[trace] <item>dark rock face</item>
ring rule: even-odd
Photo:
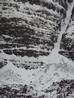
[[[54,91],[55,93],[56,91],[55,98],[73,98],[74,88],[74,80],[63,80],[59,82],[53,82],[52,86],[48,88],[45,92],[47,93],[51,93],[51,95]]]
[[[8,1],[10,0],[3,1],[1,0],[0,3],[1,7],[0,8],[0,38],[1,36],[0,43],[0,49],[2,49],[6,54],[11,55],[13,54],[17,56],[26,56],[30,57],[35,56],[33,57],[45,56],[49,55],[49,49],[50,51],[54,48],[54,44],[57,40],[57,35],[58,35],[57,31],[59,28],[59,23],[61,10],[64,10],[63,8],[60,8],[59,12],[56,10],[59,9],[59,6],[56,6],[55,3],[39,0],[25,0],[27,1],[21,0],[14,0]],[[23,49],[24,47],[28,49]],[[64,11],[63,12],[62,14],[64,15]],[[18,49],[15,48],[17,47]],[[15,49],[12,49],[13,48]],[[20,48],[22,49],[19,49]]]
[[[1,9],[0,27],[0,35],[2,36],[3,34],[7,35],[13,38],[5,38],[5,36],[2,38],[7,42],[15,43],[24,44],[24,46],[35,45],[33,46],[43,45],[45,47],[49,47],[47,48],[51,47],[53,48],[55,41],[56,43],[57,35],[57,31],[59,27],[59,24],[60,16],[58,15],[62,14],[64,15],[66,13],[64,9],[63,8],[59,8],[59,7],[60,6],[56,6],[55,3],[39,0],[40,1],[33,0],[25,0],[27,1],[21,0],[17,0],[17,3],[16,1],[12,3],[8,2],[9,1],[3,2],[3,0],[0,4],[4,6]],[[34,3],[38,8],[38,6],[41,8],[34,10],[34,5],[33,5]],[[28,8],[27,4],[32,7],[32,9],[31,7],[29,11],[29,7]],[[18,13],[18,17],[16,16],[15,11]],[[23,7],[21,10],[21,3],[22,2]],[[9,15],[13,14],[13,16],[12,17]],[[8,9],[11,12],[7,12]],[[30,2],[30,4],[26,2],[30,1],[28,2]],[[21,17],[20,14],[20,13],[22,13]],[[52,11],[52,12],[50,11],[51,9]],[[22,15],[25,14],[25,16]],[[43,8],[46,7],[45,9]],[[54,12],[56,11],[57,13]],[[26,17],[27,15],[27,19]],[[55,22],[55,26],[54,24]],[[59,9],[59,12],[58,10]]]
[[[2,0],[0,2],[1,7],[0,8],[0,48],[6,55],[10,55],[10,56],[14,55],[18,57],[20,56],[23,57],[27,56],[28,57],[34,57],[36,58],[40,56],[47,56],[50,54],[49,51],[52,51],[53,47],[54,49],[54,45],[57,41],[58,35],[58,30],[61,30],[61,19],[62,17],[63,21],[66,16],[66,11],[68,6],[68,2],[70,5],[72,2],[72,0],[52,0],[52,3],[51,1],[43,0],[7,0],[6,1]],[[63,51],[59,52],[59,53],[65,56],[74,60],[74,54],[73,39],[67,38],[63,35],[61,43],[61,50],[62,48],[66,51],[62,52]],[[71,15],[72,20],[70,21],[73,21],[74,12],[74,8],[72,11],[72,17]],[[69,45],[70,42],[73,45]],[[59,4],[56,4],[57,3]]]
[[[13,89],[13,87],[8,86],[4,85],[6,86],[0,87],[0,97],[5,98],[11,98],[9,97],[14,98],[12,97],[17,98],[46,98],[46,96],[45,95],[37,96],[37,93],[32,86],[24,85],[25,86],[21,85],[18,87],[20,89],[15,89],[17,88]],[[74,80],[63,80],[59,82],[54,82],[51,87],[46,90],[45,92],[47,93],[51,93],[52,94],[55,90],[56,92],[55,98],[73,98],[74,88]],[[18,86],[17,84],[16,88]]]
[[[60,44],[61,47],[60,48],[65,50],[58,52],[61,54],[73,60],[74,60],[74,7],[72,10],[71,19],[66,31],[62,36],[61,45]]]
[[[46,55],[46,56],[49,55],[49,52],[45,52],[39,51],[39,52],[35,50],[29,50],[19,49],[9,50],[5,49],[7,50],[3,50],[4,52],[5,53],[9,55],[15,54],[14,55],[23,57],[27,55],[29,57],[33,57],[31,56],[38,57],[40,54],[41,56]]]
[[[66,38],[65,35],[63,35],[64,37],[62,37],[61,48],[64,49],[63,51],[60,51],[59,53],[71,59],[74,60],[74,42],[73,39],[70,38]],[[66,36],[68,36],[66,35]],[[64,51],[65,50],[65,51]]]
[[[11,87],[5,85],[2,87],[0,87],[0,97],[3,98],[35,98],[32,96],[36,96],[33,94],[30,94],[31,90],[33,90],[33,87],[30,86],[30,87],[26,85],[23,86],[22,84],[21,87],[18,89],[20,90],[14,89]],[[28,93],[28,94],[27,95],[27,93]],[[36,97],[36,98],[37,98],[38,97]]]
[[[21,12],[23,15],[23,13],[27,15],[28,17],[28,19],[26,19],[24,15],[23,19],[20,17],[18,17],[14,15],[12,18],[7,16],[7,17],[1,15],[0,22],[0,35],[2,38],[5,43],[6,41],[6,44],[0,43],[0,47],[1,49],[6,48],[11,48],[19,46],[19,47],[23,46],[24,47],[30,47],[32,45],[34,47],[39,46],[39,48],[43,48],[43,49],[47,48],[45,49],[50,50],[50,46],[52,49],[54,46],[55,41],[56,43],[57,35],[56,31],[57,29],[57,23],[55,27],[54,25],[54,20],[56,22],[58,22],[57,18],[56,20],[53,18],[51,21],[50,16],[52,16],[52,14],[46,10],[41,9],[37,10],[36,9],[36,13],[32,8],[31,13],[28,8],[23,8],[23,11],[25,10],[26,12]],[[15,11],[17,7],[16,6],[16,5],[9,3],[1,3],[5,6],[2,7],[8,7],[8,9],[12,7],[13,7],[10,12],[11,14],[12,12],[12,11],[15,5]],[[53,31],[51,31],[49,26],[52,25]],[[21,10],[19,6],[17,13],[18,12],[20,13]],[[2,8],[2,12],[5,11],[7,11],[7,9]],[[54,14],[54,17],[59,18],[58,17],[58,16]],[[9,15],[7,12],[4,12],[5,15],[5,13]],[[51,25],[50,23],[50,21],[53,22]],[[35,14],[38,16],[37,18],[35,15]],[[48,54],[43,53],[46,55]],[[32,4],[31,6],[33,6]],[[47,20],[48,18],[48,22]],[[50,25],[48,25],[49,23]],[[54,35],[53,33],[54,31]],[[35,16],[32,16],[33,15]]]

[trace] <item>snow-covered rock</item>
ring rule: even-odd
[[[74,1],[72,0],[0,0],[0,85],[1,87],[5,85],[12,86],[12,89],[16,84],[14,91],[8,87],[5,88],[6,89],[0,88],[0,97],[3,96],[3,92],[4,93],[4,97],[8,98],[7,96],[11,97],[11,98],[15,95],[15,98],[25,98],[23,97],[30,98],[68,98],[70,94],[71,98],[72,97],[74,92],[74,86],[73,88],[74,82],[74,61],[73,63],[74,57],[74,43],[73,45],[74,39],[73,35],[74,29]],[[21,89],[18,91],[15,89],[20,87],[16,87],[18,84],[18,86],[22,85]],[[15,92],[16,90],[16,94],[15,94],[11,94]],[[60,84],[62,84],[62,88],[61,86]],[[69,58],[73,59],[71,60]],[[21,90],[24,89],[24,91]],[[69,91],[66,90],[69,89]]]

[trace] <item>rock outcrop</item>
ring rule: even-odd
[[[59,32],[57,31],[61,29],[61,18],[64,17],[65,17],[66,11],[61,5],[52,0],[53,1],[49,1],[45,0],[46,1],[40,0],[21,0],[0,0],[0,45],[1,55],[5,54],[6,55],[12,57],[15,55],[17,59],[17,57],[26,57],[24,56],[30,57],[29,60],[31,57],[38,58],[40,56],[48,56],[54,47],[54,45],[57,41],[58,34]],[[13,59],[15,62],[14,58]],[[12,61],[11,59],[10,61]],[[33,62],[32,60],[31,62]]]
[[[4,98],[8,98],[12,97],[17,98],[72,98],[74,97],[73,92],[74,94],[74,77],[73,79],[74,73],[74,66],[73,68],[74,62],[70,60],[74,60],[74,6],[72,10],[73,11],[70,10],[71,16],[69,21],[66,25],[66,21],[68,17],[67,13],[69,8],[74,5],[73,0],[0,0],[0,85],[0,97]],[[55,48],[58,45],[60,49]],[[62,36],[61,39],[60,37],[60,32]],[[58,44],[55,44],[59,42],[59,46]],[[60,39],[59,41],[58,39],[59,37]],[[15,89],[12,88],[14,87]]]
[[[72,60],[74,60],[74,6],[72,10],[71,18],[68,25],[66,30],[64,34],[62,36],[61,43],[60,47],[61,45],[60,49],[61,47],[61,51],[59,53]]]

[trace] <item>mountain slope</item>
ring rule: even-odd
[[[20,85],[21,84],[23,88],[25,84],[28,86],[32,86],[27,93],[20,90],[17,94],[13,94],[16,96],[29,98],[28,95],[31,95],[30,98],[61,98],[66,98],[72,96],[74,88],[72,83],[74,83],[74,69],[73,64],[74,66],[74,61],[72,61],[74,57],[74,50],[73,39],[74,41],[73,32],[74,5],[74,1],[72,0],[0,0],[0,81],[1,87],[4,85],[11,85],[12,89],[6,92],[10,96],[9,91],[12,94],[13,85]],[[70,87],[70,92],[66,90]],[[7,96],[5,91],[3,94]],[[63,87],[60,86],[61,82]],[[31,88],[32,92],[29,92]],[[35,92],[35,95],[33,95],[33,92]],[[64,87],[64,85],[68,85]],[[2,87],[1,90],[2,92]],[[17,98],[19,97],[14,97]]]

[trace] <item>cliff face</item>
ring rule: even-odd
[[[29,59],[24,61],[22,66],[28,66],[29,62],[33,63],[34,61],[35,62],[33,59],[31,61],[31,57],[32,58],[37,59],[36,60],[36,64],[34,62],[35,66],[36,65],[41,65],[43,61],[39,61],[37,57],[42,56],[48,56],[54,47],[54,45],[57,41],[58,34],[59,32],[57,31],[61,29],[61,25],[60,25],[62,16],[63,17],[65,17],[66,11],[63,7],[54,1],[49,1],[37,0],[39,1],[33,0],[25,0],[27,1],[21,0],[0,0],[0,45],[1,57],[3,57],[3,60],[8,59],[7,56],[5,59],[4,54],[9,57],[9,60],[13,62],[13,64],[20,66],[18,64],[19,62],[21,66],[21,64],[24,56],[25,59],[26,57]],[[21,60],[16,60],[20,58],[18,57],[21,57]],[[25,63],[27,64],[24,64]]]
[[[72,0],[63,0],[65,1],[59,0],[44,0],[46,1],[41,0],[35,1],[37,0],[25,0],[27,1],[21,0],[1,0],[0,3],[0,38],[0,49],[3,50],[4,53],[10,55],[15,54],[13,55],[24,57],[24,56],[33,57],[45,56],[49,55],[51,50],[54,48],[54,44],[57,42],[58,34],[60,33],[61,27],[61,21],[65,19],[66,17],[66,12],[69,6],[70,5],[71,5]],[[73,15],[71,21],[69,25],[71,24],[73,27]],[[62,51],[62,53],[60,52],[62,55],[63,53]],[[63,46],[60,47],[64,47],[64,44]],[[66,32],[68,31],[67,29]],[[69,29],[69,31],[68,34],[70,31]],[[66,44],[65,47],[67,46]],[[73,56],[72,58],[74,58]],[[73,11],[72,13],[73,14]],[[71,29],[71,26],[70,27]],[[65,39],[66,41],[66,38]]]
[[[11,1],[5,0],[7,1],[0,1],[1,3],[0,2],[1,7],[0,8],[1,12],[0,17],[0,32],[1,40],[0,47],[6,54],[11,55],[13,54],[19,56],[27,56],[31,57],[32,56],[37,57],[41,55],[49,55],[49,50],[52,50],[54,48],[54,44],[57,40],[58,31],[56,30],[60,29],[60,21],[59,23],[61,13],[62,17],[65,12],[60,12],[64,10],[61,6],[58,5],[53,2],[49,1],[37,1],[33,0],[29,1],[20,0],[14,1],[13,0]]]
[[[68,25],[66,30],[62,37],[61,44],[61,49],[65,49],[59,52],[68,58],[74,60],[74,8],[73,6],[71,18]]]
[[[74,59],[74,9],[73,0],[0,0],[0,84],[10,85],[17,84],[23,84],[22,86],[26,84],[29,86],[32,85],[32,87],[30,87],[28,92],[26,87],[26,92],[21,90],[17,91],[16,90],[15,98],[19,98],[17,96],[22,96],[22,98],[25,96],[27,98],[67,98],[73,93],[74,87],[73,88],[74,82],[74,66],[73,68],[74,62],[70,61]],[[4,91],[5,96],[6,94],[5,90],[10,95],[8,96],[14,95],[11,93],[15,93],[15,91],[10,88],[9,89],[11,90],[0,88],[1,94],[2,96],[2,91]],[[31,96],[28,97],[27,94],[29,94],[29,91]],[[36,95],[31,95],[33,94],[34,91]],[[60,46],[57,49],[56,46]],[[11,94],[11,95],[9,93],[10,90]],[[64,90],[64,86],[65,84],[65,88]],[[65,21],[68,20],[69,22]],[[31,89],[32,93],[30,90]]]

